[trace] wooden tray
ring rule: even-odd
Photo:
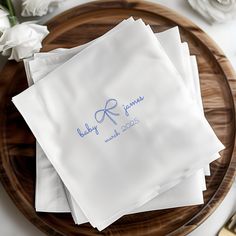
[[[235,107],[234,102],[236,91],[236,77],[227,59],[210,38],[194,24],[170,10],[162,6],[146,2],[126,1],[98,1],[79,6],[60,15],[48,22],[48,26],[51,33],[44,42],[44,51],[59,47],[71,47],[85,43],[103,34],[122,20],[131,16],[137,18],[141,17],[146,23],[150,24],[155,32],[165,30],[176,25],[180,27],[182,39],[189,43],[191,53],[197,55],[198,64],[200,72],[202,93],[206,117],[226,148],[222,153],[222,157],[211,165],[211,176],[207,178],[207,190],[204,194],[205,204],[200,206],[186,207],[129,215],[122,218],[105,230],[100,233],[88,224],[75,226],[69,214],[58,214],[36,213],[34,209],[35,179],[35,139],[25,122],[11,102],[12,97],[27,88],[27,83],[23,63],[8,62],[0,75],[0,175],[2,183],[16,205],[31,222],[49,235],[125,235],[143,235],[185,235],[197,227],[218,207],[230,188],[235,174],[236,161],[235,150]]]

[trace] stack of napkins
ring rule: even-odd
[[[140,20],[129,19],[123,21],[104,35],[89,43],[72,49],[57,49],[50,52],[35,54],[33,58],[25,60],[26,73],[30,87],[12,99],[14,104],[22,115],[37,139],[36,152],[37,177],[36,182],[36,210],[47,212],[71,212],[76,225],[88,222],[99,230],[102,230],[126,214],[204,203],[202,192],[206,189],[204,176],[209,174],[209,163],[217,159],[220,152],[224,147],[218,139],[204,116],[202,105],[197,65],[195,56],[190,56],[187,43],[181,43],[178,28],[176,27],[161,33],[154,34],[151,29]]]

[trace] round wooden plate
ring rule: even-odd
[[[178,25],[180,28],[182,40],[189,43],[191,53],[197,55],[201,81],[201,88],[204,105],[205,115],[218,136],[226,147],[220,159],[211,164],[211,176],[207,178],[207,189],[204,193],[205,205],[186,207],[129,215],[122,218],[100,233],[88,224],[76,226],[69,214],[36,213],[34,207],[35,181],[35,139],[22,117],[10,101],[12,97],[27,88],[27,83],[23,63],[8,62],[0,75],[0,173],[1,181],[14,202],[17,206],[29,220],[43,231],[49,235],[129,235],[185,235],[197,227],[218,207],[230,188],[235,174],[236,161],[235,150],[235,107],[234,102],[236,91],[236,77],[227,59],[210,38],[194,24],[163,6],[141,1],[98,1],[82,5],[67,11],[48,22],[50,33],[44,42],[43,50],[47,51],[59,47],[70,47],[83,44],[103,34],[122,20],[131,16],[142,19],[151,26],[156,33]]]

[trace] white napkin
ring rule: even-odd
[[[176,207],[181,206],[194,205],[203,203],[202,190],[206,189],[204,177],[200,172],[174,188],[162,194],[140,208],[135,210],[134,212]],[[36,187],[38,182],[39,182],[36,193],[36,210],[40,204],[42,210],[44,205],[43,211],[50,211],[51,204],[46,204],[57,200],[59,196],[65,195],[63,186],[60,186],[50,175],[49,171],[51,171],[53,176],[56,172],[47,158],[45,154],[36,158],[40,165],[41,159],[43,159],[42,162],[48,162],[46,173],[38,168],[38,174],[36,180]],[[177,26],[173,28],[156,35],[161,43],[167,54],[178,70],[184,76],[188,75],[188,79],[195,79],[190,77],[191,74],[188,69],[186,74],[186,63],[182,63],[188,60],[190,61],[189,55],[184,49],[184,55],[182,56],[183,45],[182,47],[179,32]],[[52,67],[55,63],[56,67],[57,67],[70,58],[66,57],[67,51],[57,49],[57,53],[53,52],[45,53],[40,53],[35,55],[36,58],[31,69],[31,74],[35,74],[34,70],[40,68],[37,74],[36,82],[51,71]],[[76,222],[79,224],[86,222],[86,219],[84,219],[78,209],[73,211],[73,207],[74,203],[70,196],[68,196],[75,220],[77,218]],[[50,192],[49,190],[47,195],[43,194],[46,185],[50,190],[50,184],[52,191],[57,186],[57,196],[54,191]],[[70,51],[74,54],[69,53],[71,57],[80,51],[80,47],[77,47]],[[60,204],[58,204],[58,213],[63,207],[59,199]],[[68,209],[68,204],[66,204],[64,208]],[[199,183],[202,180],[202,188]],[[42,153],[42,149],[40,148],[39,152]],[[58,194],[61,190],[62,194]],[[40,184],[44,182],[46,184]],[[55,211],[54,207],[52,211]],[[61,51],[63,52],[60,56]]]
[[[63,213],[70,212],[70,206],[68,205],[68,201],[64,186],[60,178],[51,163],[47,158],[45,154],[37,141],[36,142],[36,174],[35,197],[35,207],[36,211],[42,212]],[[33,60],[33,58],[24,59],[24,63],[27,80],[29,86],[34,84],[32,77],[32,71],[30,70],[29,61]]]
[[[140,21],[128,25],[109,35],[104,39],[89,46],[66,63],[58,68],[36,84],[12,99],[26,120],[40,144],[74,198],[88,218],[91,224],[101,230],[120,217],[148,201],[160,193],[160,189],[171,181],[179,181],[210,162],[214,158],[204,158],[220,151],[223,147],[206,121],[199,112],[194,102],[189,99],[189,94],[178,74],[161,48],[153,34]],[[114,126],[124,130],[128,129],[128,125],[137,123],[136,126],[112,139],[108,139],[113,132]],[[108,110],[116,108],[112,115],[108,117],[103,109],[106,103]],[[86,124],[94,125],[94,129],[86,135],[84,132]],[[138,98],[137,105],[128,110],[127,104]],[[133,118],[130,124],[127,113],[136,114],[137,119]],[[97,127],[94,123],[94,113],[97,123],[104,122]],[[126,114],[123,109],[122,104],[126,105]],[[208,142],[207,148],[203,145]]]
[[[39,144],[36,141],[36,184],[35,205],[36,211],[43,212],[70,212],[70,208],[68,204],[67,194],[66,194],[64,186],[60,178],[52,165],[45,155],[45,154]],[[28,58],[24,60],[25,69],[29,86],[33,85],[34,82],[32,77],[32,73],[29,66],[29,62],[33,58]],[[118,25],[109,32],[109,33],[117,29],[128,22],[134,21],[133,18],[129,18]],[[50,66],[48,66],[45,72],[41,73],[44,70],[40,70],[41,77],[46,73],[50,72]],[[36,54],[35,53],[35,57],[40,57],[40,53]],[[49,64],[53,63],[50,59]],[[83,47],[87,47],[86,43]],[[38,66],[36,66],[36,70],[38,70]],[[84,221],[79,221],[82,223]],[[66,59],[65,57],[62,59]],[[67,57],[68,59],[71,57]],[[59,61],[56,62],[59,63]]]

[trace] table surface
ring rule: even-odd
[[[160,3],[178,12],[191,20],[211,36],[222,49],[232,64],[236,71],[236,18],[233,20],[224,24],[210,25],[195,12],[191,9],[186,0],[152,0],[152,2]],[[27,220],[19,211],[6,193],[1,184],[0,185],[0,235],[9,236],[41,236],[45,235]],[[204,235],[211,236],[217,235],[217,233],[224,223],[236,210],[236,184],[235,182],[231,189],[222,203],[214,213],[199,227],[188,236],[200,236]],[[59,7],[61,8],[39,19],[43,23],[57,14],[65,10],[83,3],[89,2],[87,0],[67,0]],[[0,69],[3,67],[7,59],[1,56],[0,57]],[[20,10],[20,1],[15,0],[14,3],[18,14]],[[30,19],[24,18],[25,21]]]

